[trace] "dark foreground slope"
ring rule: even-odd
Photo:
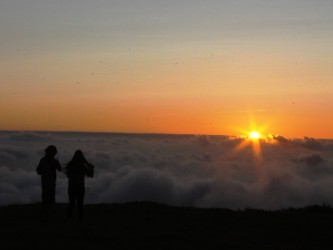
[[[233,211],[225,209],[203,209],[172,207],[151,203],[128,203],[126,204],[96,205],[86,205],[86,216],[84,222],[80,223],[76,219],[69,221],[66,217],[66,204],[59,204],[54,207],[47,223],[39,221],[40,204],[7,206],[0,208],[0,249],[139,249],[276,249],[333,249],[333,212],[332,208],[315,206],[302,209],[291,209],[273,212],[257,210]]]

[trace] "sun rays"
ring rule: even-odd
[[[240,134],[242,134],[237,138],[240,142],[236,145],[231,154],[232,156],[236,156],[238,154],[242,151],[250,147],[252,152],[253,158],[252,158],[255,162],[255,166],[259,166],[262,159],[262,154],[261,143],[265,142],[266,141],[268,137],[267,137],[263,134],[265,134],[266,126],[256,126],[256,124],[252,120],[249,127],[251,129],[245,130],[240,130]]]
[[[240,143],[237,144],[232,153],[232,155],[236,155],[237,154],[241,151],[246,149],[247,147],[251,147],[252,149],[253,154],[254,158],[258,161],[260,161],[262,157],[261,145],[260,144],[262,139],[261,138],[259,134],[253,134],[253,135],[245,137],[240,137]]]

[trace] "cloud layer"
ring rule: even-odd
[[[173,205],[205,207],[223,207],[235,209],[243,209],[247,207],[269,209],[276,209],[288,207],[299,207],[314,204],[333,203],[332,189],[333,185],[333,141],[308,138],[297,140],[289,140],[280,136],[274,137],[269,141],[261,141],[261,155],[255,155],[250,142],[246,143],[243,139],[230,138],[223,136],[192,136],[112,134],[65,133],[4,132],[0,134],[0,205],[39,202],[41,197],[40,177],[34,172],[45,147],[50,144],[57,145],[60,163],[67,164],[76,149],[81,149],[85,154],[86,158],[96,166],[94,178],[86,178],[86,203],[108,203],[134,201],[154,201]],[[67,179],[63,173],[58,173],[56,201],[67,202]],[[242,149],[238,145],[245,145]]]

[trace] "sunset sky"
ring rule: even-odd
[[[248,130],[259,130],[263,133],[279,134],[286,137],[300,137],[333,138],[333,0],[125,0],[0,0],[0,115],[0,130],[40,130],[89,131],[215,134],[237,135]]]

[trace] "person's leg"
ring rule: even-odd
[[[55,193],[56,185],[54,182],[51,186],[50,184],[49,191],[49,201],[50,205],[55,204]]]
[[[85,192],[85,188],[83,187],[81,187],[78,193],[78,197],[77,195],[78,200],[77,200],[79,212],[79,220],[82,221],[83,221],[84,217],[84,209],[83,205]]]
[[[51,204],[54,204],[55,200],[55,186],[46,184],[44,183],[42,186],[42,205],[41,220],[46,222],[48,220]]]
[[[69,199],[68,214],[67,214],[69,219],[70,218],[73,216],[73,212],[76,204],[76,200],[75,193],[70,187],[68,190]]]

